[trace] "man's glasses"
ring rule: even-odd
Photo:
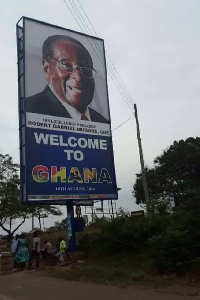
[[[60,69],[61,69],[71,74],[75,72],[78,68],[79,69],[82,75],[87,78],[94,78],[96,74],[97,73],[95,69],[84,67],[79,66],[70,64],[67,60],[63,59],[60,60],[60,61],[55,58],[51,56],[51,58],[52,58],[58,62],[59,64]]]

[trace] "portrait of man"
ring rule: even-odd
[[[62,35],[54,35],[48,37],[44,42],[42,48],[42,57],[43,70],[47,85],[43,91],[35,95],[26,98],[25,106],[26,112],[69,118],[75,119],[77,121],[83,120],[109,124],[109,121],[101,114],[89,106],[93,100],[95,87],[95,79],[96,71],[93,67],[93,61],[87,49],[78,41],[68,36]]]

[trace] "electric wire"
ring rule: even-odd
[[[109,60],[108,62],[107,60],[107,65],[108,71],[112,73],[112,75],[117,82],[119,84],[120,88],[127,98],[127,100],[131,106],[134,104],[134,103],[125,86],[121,78],[107,52],[105,51],[106,56]],[[79,1],[78,2],[84,14],[91,25],[92,28],[94,32],[94,33],[91,31],[85,20],[82,15],[78,8],[73,0],[69,0],[69,1],[72,5],[75,12],[85,29],[93,36],[95,32],[96,37],[97,37],[97,33],[89,19],[89,18],[86,13]],[[94,44],[98,49],[98,51],[104,62],[105,57],[103,52],[99,46],[96,40],[92,39],[92,41]],[[77,14],[76,12],[77,10]]]
[[[132,116],[130,117],[122,123],[112,130],[112,133],[126,123],[130,120],[134,118],[134,116]]]
[[[73,9],[78,11],[76,14],[84,28],[91,34],[93,34],[87,25],[84,19],[82,17],[81,19],[81,14],[78,10],[77,7],[73,1],[74,0],[69,1],[72,5]],[[101,50],[98,45],[99,44],[95,44],[96,40],[94,43],[94,44],[98,49],[101,56],[100,58],[98,54],[96,51],[88,38],[89,37],[85,37],[87,38],[89,42],[96,54],[99,59],[104,66],[104,57],[101,52]],[[130,117],[122,123],[112,130],[112,132],[113,132],[119,128],[123,125],[130,120],[134,118],[133,114],[131,117]],[[68,8],[78,25],[81,29],[82,31],[83,29],[80,25],[80,24],[77,20],[74,14],[70,8],[64,0],[64,2]],[[132,106],[129,105],[133,103],[127,102],[127,100],[126,98],[125,100],[130,109],[132,110]],[[111,78],[117,87],[116,83],[114,82],[113,77],[109,74]],[[117,71],[113,63],[110,58],[110,60],[114,67],[116,71]],[[93,29],[96,35],[98,35],[97,34],[93,26],[92,27]],[[79,4],[81,3],[78,0]],[[84,14],[86,14],[85,12],[84,10]],[[118,89],[120,92],[120,93],[122,92]],[[90,19],[87,17],[88,20]],[[89,21],[90,23],[91,25],[91,22]],[[94,41],[94,39],[91,40]],[[124,99],[124,94],[123,97]],[[72,2],[74,3],[71,3]],[[83,8],[82,9],[83,11]]]
[[[108,51],[105,51],[106,55],[106,56],[109,60],[113,68],[117,74],[117,75],[121,81],[121,82],[123,85],[127,93],[127,94],[129,97],[133,102],[134,105],[134,102],[127,89],[125,85],[122,80],[122,79],[115,66],[113,62],[107,52]],[[97,38],[98,36],[98,35],[95,29],[88,16],[82,5],[79,0],[76,1],[79,3],[79,4],[84,14],[88,21],[96,36]]]
[[[122,95],[127,104],[131,110],[133,110],[132,105],[132,104],[130,101],[130,99],[126,98],[126,92],[120,82],[117,84],[121,86],[117,86],[115,80],[116,80],[116,76],[114,72],[113,74],[112,68],[111,71],[109,67],[108,68],[109,74],[111,78],[119,90],[119,87],[121,91],[120,92]],[[103,54],[102,56],[101,50],[95,40],[93,39],[92,38],[90,42],[90,39],[87,37],[88,40],[93,49],[103,65],[104,67],[104,61],[105,59]],[[75,12],[76,15],[80,21],[85,30],[92,34],[90,30],[87,25],[83,19],[81,14],[74,3],[73,0],[71,1],[69,0],[70,3]],[[82,27],[80,25],[78,21],[77,23],[83,32],[84,31]],[[93,45],[94,47],[98,48],[98,49],[94,49]],[[93,42],[93,44],[92,46],[91,41]],[[96,50],[98,51],[98,55],[96,51]],[[100,54],[101,58],[99,56]]]
[[[132,112],[133,112],[133,110],[132,103],[130,103],[130,99],[125,95],[123,88],[116,83],[115,78],[112,73],[111,71],[109,74],[113,82],[118,90],[129,107]],[[83,31],[84,31],[73,12],[69,6],[66,2],[67,1],[63,0],[65,4],[74,18],[78,25],[81,29]],[[102,64],[104,65],[104,60],[101,59],[105,57],[100,57],[90,40],[87,36],[86,37],[92,48],[96,54]],[[84,28],[86,28],[88,31],[87,27],[86,27],[77,12],[76,14]],[[72,4],[73,8],[75,7]],[[71,5],[71,2],[70,3]],[[75,8],[76,10],[76,7]],[[109,70],[110,72],[110,69]]]

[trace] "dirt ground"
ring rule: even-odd
[[[30,272],[23,272],[5,276],[0,276],[0,300],[31,300],[44,299],[53,300],[57,299],[80,300],[120,300],[150,300],[148,299],[157,300],[181,300],[194,299],[192,300],[200,299],[200,297],[177,295],[173,295],[172,292],[167,290],[157,291],[149,289],[131,287],[127,288],[122,288],[111,286],[107,286],[81,282],[67,281],[60,279],[51,278],[44,276],[40,276],[36,271]]]

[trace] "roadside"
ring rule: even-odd
[[[134,299],[141,300],[147,300],[151,299],[158,300],[185,300],[194,299],[193,296],[173,295],[170,290],[156,291],[153,289],[137,287],[120,288],[115,286],[111,286],[99,285],[91,283],[78,282],[61,280],[44,276],[40,276],[38,272],[23,272],[5,276],[0,276],[0,300],[32,300],[45,298],[49,300],[53,300],[61,298],[66,299],[81,300],[85,299],[90,300],[113,300],[111,299],[120,300],[130,300]],[[197,295],[196,299],[200,299]]]
[[[165,275],[151,274],[141,270],[129,266],[112,265],[102,260],[98,265],[96,261],[88,260],[90,261],[84,261],[64,267],[59,267],[51,268],[41,271],[41,275],[47,276],[55,278],[63,279],[67,281],[76,281],[87,282],[98,284],[106,286],[115,286],[121,288],[131,288],[136,289],[160,291],[177,295],[200,296],[200,283],[199,278],[189,277],[178,277],[174,274],[170,275]]]

